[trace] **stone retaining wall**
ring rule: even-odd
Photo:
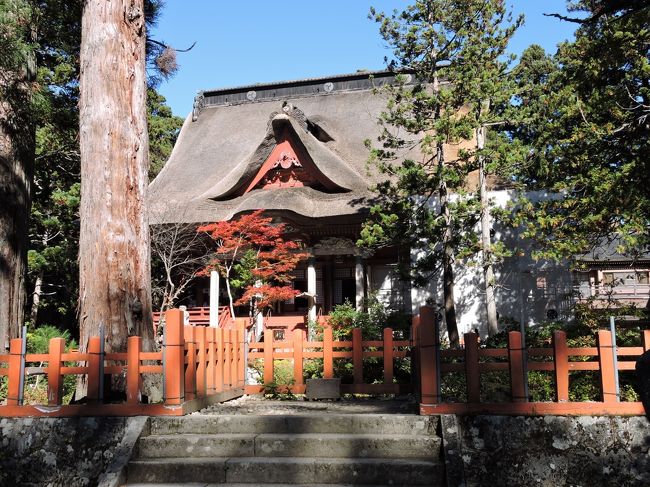
[[[0,485],[67,487],[96,486],[105,472],[114,472],[111,476],[117,478],[125,456],[130,456],[132,448],[146,421],[144,417],[128,418],[92,417],[78,418],[0,418]]]
[[[600,487],[650,486],[650,422],[644,417],[575,417],[445,416],[442,422],[449,486],[541,486],[545,487],[568,486]]]

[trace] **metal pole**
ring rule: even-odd
[[[99,332],[100,330],[100,342],[99,365],[99,402],[102,403],[104,399],[104,384],[105,350],[105,337],[104,326],[100,324]]]
[[[616,340],[615,317],[610,315],[610,330],[612,337],[612,351],[614,372],[615,384],[615,388],[617,401],[620,401],[620,394],[619,375],[618,371],[617,348]]]
[[[23,405],[24,397],[25,368],[26,353],[27,333],[27,327],[23,325],[22,332],[21,354],[20,367],[19,387],[18,400],[18,405]]]

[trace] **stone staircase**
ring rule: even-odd
[[[135,457],[129,462],[127,474],[128,485],[170,484],[285,485],[339,485],[444,486],[444,466],[440,458],[440,439],[436,434],[437,418],[395,414],[312,414],[291,415],[195,415],[178,418],[151,418],[149,432],[138,440]]]

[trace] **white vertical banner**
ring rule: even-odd
[[[210,276],[210,299],[209,304],[210,308],[209,313],[209,319],[210,327],[218,327],[219,318],[218,314],[219,306],[219,275],[217,271],[211,271]]]

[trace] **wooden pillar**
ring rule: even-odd
[[[522,347],[522,337],[520,332],[516,331],[511,331],[508,335],[508,348],[511,390],[512,402],[527,402],[528,399],[525,394],[524,380],[523,355],[524,351]]]
[[[141,378],[140,367],[141,337],[137,336],[132,336],[128,338],[127,347],[127,404],[138,404],[140,401],[140,395],[142,380]]]
[[[440,388],[438,366],[440,349],[439,351],[440,344],[435,321],[435,312],[433,307],[425,306],[420,308],[418,345],[417,345],[420,364],[420,391],[421,397],[420,401],[422,405],[436,404],[440,402]]]
[[[49,344],[48,377],[48,405],[53,406],[60,405],[62,400],[63,384],[63,378],[61,374],[61,357],[65,350],[65,340],[62,338],[51,338]]]
[[[365,290],[365,282],[364,269],[363,258],[360,256],[355,256],[355,274],[356,296],[356,309],[359,311],[363,311],[364,306]]]
[[[480,378],[479,359],[478,338],[478,334],[474,333],[464,333],[465,351],[465,368],[467,395],[467,403],[480,403]]]
[[[304,385],[303,370],[303,353],[304,331],[299,329],[295,329],[293,333],[293,347],[294,375],[294,385]]]
[[[8,378],[7,405],[19,405],[19,401],[22,391],[20,391],[21,383],[21,377],[22,369],[21,365],[22,357],[22,338],[15,338],[10,340],[10,350]]]
[[[614,363],[614,352],[611,332],[606,330],[599,330],[597,338],[601,381],[602,402],[617,402],[618,398],[616,392],[616,385]]]
[[[267,328],[264,333],[264,372],[263,376],[264,380],[264,384],[270,384],[274,382],[274,365],[273,354],[274,350],[273,339],[273,334],[272,330]]]
[[[353,347],[353,370],[354,384],[363,384],[363,353],[362,336],[362,332],[360,328],[354,328],[353,331],[352,343]]]
[[[100,374],[100,352],[101,346],[99,337],[90,337],[88,345],[88,373],[87,396],[88,403],[96,403],[99,398],[99,392],[100,382],[99,378]]]
[[[385,328],[383,331],[383,357],[384,379],[384,384],[393,384],[394,375],[393,332],[392,328]]]
[[[316,298],[315,300],[316,292],[316,275],[315,260],[313,257],[308,260],[307,269],[307,293],[312,297],[308,299],[309,304],[308,315],[308,319],[313,322],[316,321]]]
[[[566,332],[558,330],[554,332],[553,339],[554,362],[556,397],[558,402],[567,402],[569,399],[569,369],[568,350],[566,340]]]
[[[323,378],[328,379],[333,378],[333,332],[331,326],[328,325],[324,327],[323,335],[323,355],[324,363]]]
[[[184,330],[183,323],[184,319],[184,315],[182,311],[178,309],[173,309],[166,312],[165,317],[165,341],[163,344],[165,361],[163,370],[165,389],[164,403],[168,405],[175,405],[182,404],[185,398],[185,391],[184,387],[185,383],[185,353]]]

